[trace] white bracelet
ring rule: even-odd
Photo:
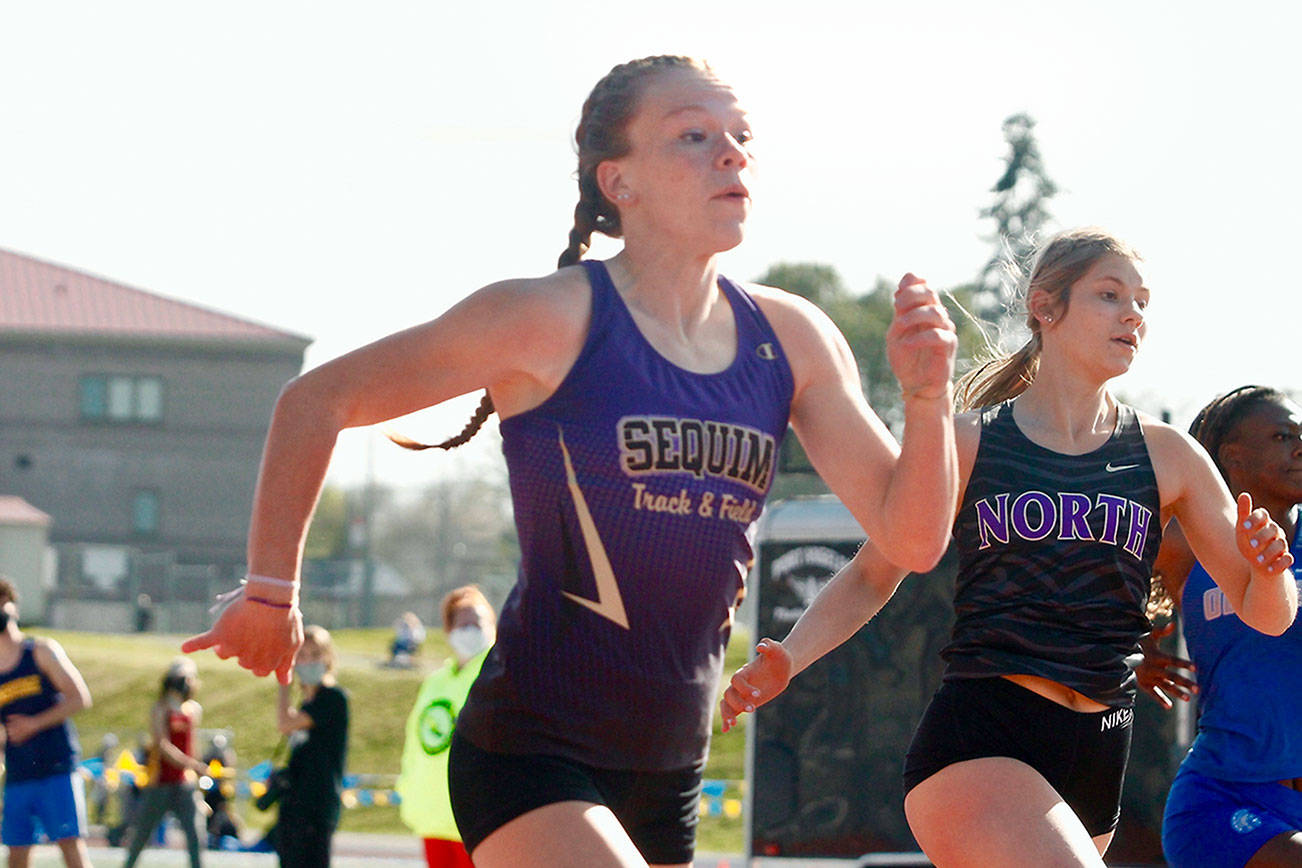
[[[296,606],[299,598],[299,585],[295,582],[277,578],[252,574],[248,574],[241,583],[241,587],[253,593],[253,597],[246,593],[245,598],[251,601],[264,603],[276,606]],[[268,599],[266,595],[276,597],[286,589],[290,591],[288,600]]]
[[[275,586],[297,588],[297,582],[266,576],[248,573],[243,581],[245,584],[255,582],[268,584]]]

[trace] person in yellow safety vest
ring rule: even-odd
[[[496,617],[491,605],[475,585],[466,585],[447,593],[441,604],[443,627],[454,657],[424,680],[407,721],[401,772],[395,788],[400,796],[400,817],[406,825],[423,838],[428,868],[471,868],[472,863],[462,844],[451,810],[448,787],[448,749],[458,714],[489,650],[495,639]]]

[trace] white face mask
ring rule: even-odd
[[[325,661],[298,663],[294,668],[297,678],[306,686],[315,686],[321,683],[326,673],[327,667]]]
[[[489,644],[487,636],[481,627],[472,625],[455,628],[448,635],[448,642],[457,657],[463,661],[468,660],[487,648]]]

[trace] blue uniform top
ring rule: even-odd
[[[13,783],[71,773],[75,768],[79,750],[76,732],[70,720],[66,719],[58,725],[42,730],[25,742],[16,745],[6,740],[5,748],[6,782]],[[61,701],[62,695],[37,666],[34,655],[34,639],[28,638],[23,641],[19,661],[11,670],[0,674],[0,723],[7,723],[11,716],[17,714],[28,716],[39,714]]]
[[[955,602],[956,621],[951,642],[941,653],[947,663],[945,680],[1023,673],[1057,681],[1101,703],[1116,707],[1132,704],[1136,683],[1132,663],[1139,659],[1139,640],[1150,631],[1146,608],[1152,567],[1160,541],[1160,502],[1155,475],[1139,421],[1133,408],[1119,404],[1114,434],[1099,448],[1081,455],[1062,454],[1037,445],[1023,434],[1014,419],[1011,401],[983,411],[979,449],[953,530],[960,553]]]
[[[1199,717],[1198,733],[1183,764],[1204,775],[1232,781],[1267,782],[1302,776],[1302,621],[1295,622],[1283,635],[1274,638],[1246,626],[1233,611],[1226,598],[1201,564],[1195,564],[1185,583],[1181,598],[1183,630],[1189,654],[1197,668]],[[1302,563],[1302,521],[1290,548],[1296,563]]]
[[[518,579],[502,610],[496,641],[458,719],[457,730],[481,748],[504,753],[549,753],[607,769],[671,770],[703,761],[733,612],[752,558],[753,530],[776,471],[778,450],[787,426],[794,381],[777,337],[755,302],[738,285],[718,279],[736,322],[736,357],[725,370],[711,374],[690,373],[663,358],[642,335],[601,262],[584,261],[592,291],[592,317],[584,347],[560,386],[541,406],[502,421],[501,429],[522,556]]]

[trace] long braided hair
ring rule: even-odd
[[[1054,307],[1064,315],[1069,308],[1071,287],[1102,257],[1113,253],[1135,261],[1141,259],[1135,250],[1115,236],[1099,228],[1088,227],[1064,231],[1049,239],[1037,252],[1018,292],[1019,299],[1024,306],[1034,290],[1042,290],[1050,296]],[[1042,349],[1041,323],[1027,308],[1026,324],[1032,335],[1017,352],[1002,355],[992,354],[960,379],[956,388],[956,401],[961,410],[990,406],[1020,395],[1030,385],[1038,371]]]
[[[1233,437],[1240,422],[1254,410],[1263,405],[1288,401],[1288,396],[1277,389],[1258,385],[1244,385],[1215,398],[1198,411],[1188,431],[1207,451],[1226,483],[1230,482],[1228,472],[1221,459],[1221,447]],[[1174,602],[1156,574],[1152,581],[1147,613],[1151,621],[1171,614]]]
[[[628,154],[627,126],[637,110],[642,88],[651,76],[665,69],[690,68],[713,74],[705,61],[685,56],[660,55],[641,58],[615,66],[596,85],[584,103],[575,136],[578,160],[577,177],[579,197],[567,246],[558,258],[558,269],[577,264],[589,248],[593,231],[615,238],[623,236],[619,209],[601,192],[596,175],[597,167],[604,161],[618,159]],[[470,441],[495,409],[486,390],[476,410],[460,433],[438,444],[425,444],[395,433],[387,435],[398,445],[415,450],[434,448],[451,449]]]

